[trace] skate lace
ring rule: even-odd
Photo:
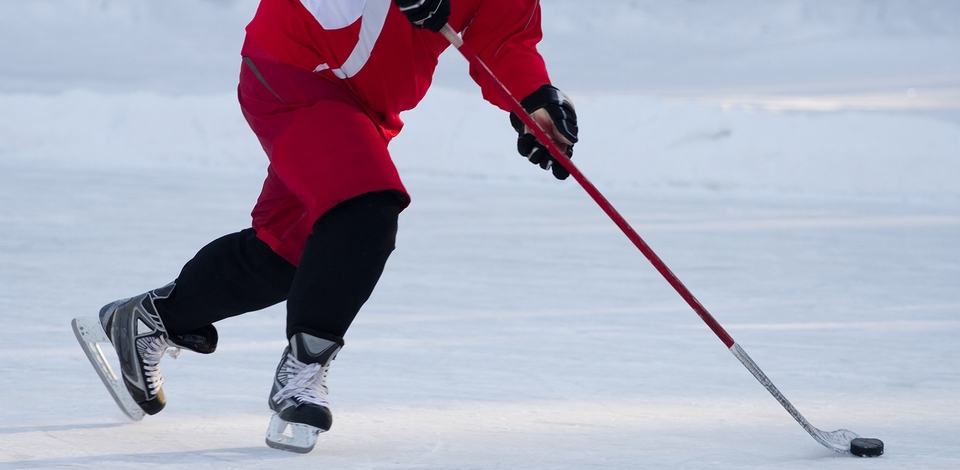
[[[140,348],[145,378],[150,391],[155,394],[161,387],[163,383],[163,379],[159,367],[159,363],[164,354],[169,354],[173,359],[177,359],[182,349],[170,345],[167,341],[165,337],[149,337],[138,340]]]
[[[326,383],[326,379],[330,366],[323,366],[318,363],[306,364],[289,355],[280,373],[288,378],[287,383],[273,396],[273,400],[278,403],[292,397],[304,402],[308,402],[324,406],[329,406],[327,398],[329,392]]]

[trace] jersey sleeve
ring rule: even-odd
[[[541,17],[539,0],[483,0],[463,34],[464,43],[479,56],[507,88],[516,99],[520,100],[550,81],[544,61],[537,49],[537,45],[542,38]],[[496,83],[490,83],[471,67],[470,75],[480,86],[485,99],[502,109],[509,110],[509,106],[492,90]]]

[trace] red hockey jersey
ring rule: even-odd
[[[441,34],[413,27],[391,0],[262,0],[256,15],[247,28],[248,38],[279,61],[310,70],[350,90],[380,125],[388,139],[396,135],[403,126],[398,114],[415,107],[427,92],[440,54],[449,44]],[[451,0],[449,23],[455,30],[462,31],[464,41],[491,69],[519,100],[550,81],[542,58],[535,47],[542,37],[539,0]],[[471,75],[481,87],[484,98],[503,109],[508,108],[474,70]]]

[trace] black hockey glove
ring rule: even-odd
[[[449,0],[394,0],[394,2],[407,17],[415,27],[428,29],[438,33],[447,22],[450,12]]]
[[[573,105],[567,96],[551,85],[544,85],[519,102],[523,107],[556,143],[558,147],[568,158],[572,158],[573,152],[573,146],[578,140],[578,130],[576,113]],[[519,153],[535,164],[546,170],[552,170],[553,174],[557,179],[564,180],[569,176],[569,172],[552,157],[547,150],[529,131],[517,115],[511,112],[510,117],[511,123],[519,135],[517,147]]]

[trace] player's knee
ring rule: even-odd
[[[361,195],[340,203],[321,217],[314,225],[314,234],[326,240],[336,240],[356,247],[365,252],[371,251],[388,254],[395,248],[399,212],[403,202],[403,195],[394,191],[379,191]]]

